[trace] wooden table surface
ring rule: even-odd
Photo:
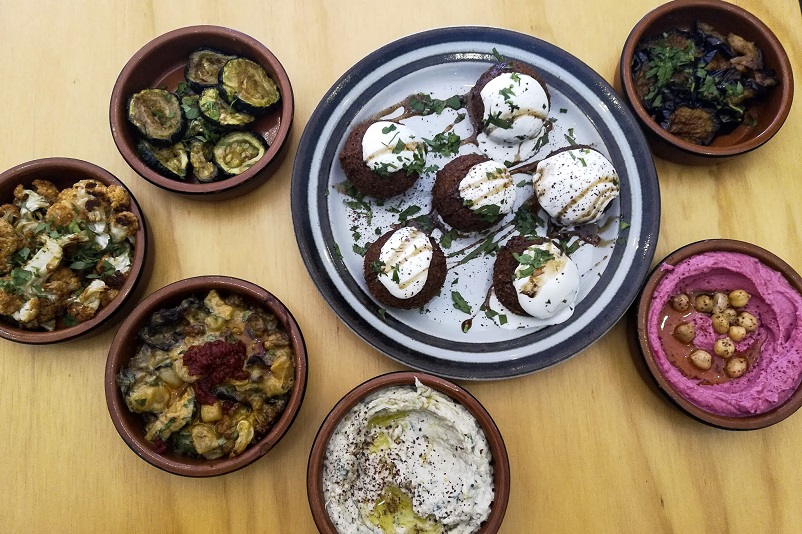
[[[343,394],[369,377],[404,368],[373,349],[345,327],[323,300],[307,273],[296,245],[289,203],[292,160],[304,127],[316,104],[335,80],[363,56],[394,39],[425,29],[454,25],[491,25],[528,33],[565,49],[611,81],[627,32],[658,0],[470,0],[423,3],[360,0],[107,2],[97,0],[1,2],[0,170],[40,157],[65,156],[88,160],[109,170],[130,187],[155,230],[155,268],[147,293],[176,280],[201,274],[227,274],[250,280],[274,292],[293,311],[304,333],[310,356],[308,389],[300,414],[283,440],[264,458],[239,472],[212,479],[187,479],[164,473],[136,457],[118,436],[107,413],[103,386],[104,363],[114,329],[95,337],[54,346],[28,347],[0,340],[0,409],[7,415],[0,433],[0,532],[314,533],[304,482],[308,453],[323,417]],[[802,413],[764,430],[740,433],[712,429],[680,413],[652,391],[633,365],[626,320],[620,322],[598,342],[564,363],[532,375],[505,381],[462,384],[486,406],[504,435],[511,463],[512,489],[502,533],[557,532],[799,532],[802,527]],[[118,154],[108,127],[108,102],[116,77],[131,55],[154,37],[176,28],[203,23],[229,26],[264,42],[283,63],[294,85],[296,109],[290,154],[274,177],[251,195],[220,203],[202,203],[166,194],[137,176]],[[705,167],[687,167],[656,159],[662,198],[661,227],[655,261],[682,245],[704,238],[725,237],[749,241],[773,251],[801,272],[802,172],[797,159],[802,131],[802,95],[798,95],[784,128],[765,146],[736,160]],[[736,1],[763,20],[784,43],[799,80],[802,75],[802,21],[796,0]]]

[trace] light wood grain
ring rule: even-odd
[[[292,309],[304,332],[310,355],[308,392],[299,416],[287,435],[267,457],[237,473],[204,481],[167,475],[137,458],[117,435],[106,411],[102,372],[113,331],[82,341],[36,348],[0,342],[0,407],[6,416],[0,432],[0,504],[2,532],[245,532],[298,533],[315,532],[304,491],[307,457],[318,426],[334,403],[355,385],[375,375],[403,368],[360,341],[330,310],[308,276],[295,243],[289,204],[292,157],[305,124],[321,96],[344,71],[371,51],[395,39],[426,28],[468,24],[498,26],[528,33],[566,49],[611,81],[623,42],[631,28],[657,0],[469,0],[411,4],[382,0],[329,1],[325,0],[219,2],[208,0],[157,2],[81,0],[1,3],[0,170],[40,157],[67,156],[88,160],[109,170],[132,188],[155,231],[156,268],[147,292],[187,276],[221,273],[246,278],[270,289]],[[557,532],[799,532],[802,525],[801,413],[761,432],[735,433],[712,429],[684,416],[653,393],[634,367],[624,320],[592,346],[559,366],[515,380],[464,384],[490,411],[504,435],[511,460],[512,494],[502,533]],[[108,101],[117,75],[131,55],[152,38],[172,29],[202,22],[236,28],[265,43],[282,61],[295,87],[296,114],[290,155],[275,177],[249,196],[217,204],[201,203],[167,195],[136,176],[116,151],[108,128]],[[687,243],[710,236],[743,239],[768,248],[802,271],[802,184],[798,144],[802,136],[802,99],[798,98],[784,127],[768,145],[746,156],[710,167],[688,168],[657,159],[663,203],[656,259]],[[802,75],[802,20],[795,0],[745,0],[736,2],[762,19],[783,41],[799,79]]]

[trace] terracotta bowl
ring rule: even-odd
[[[652,304],[654,292],[671,268],[690,258],[706,253],[715,252],[735,252],[755,258],[765,266],[781,274],[795,291],[802,294],[802,278],[784,261],[768,251],[750,243],[732,240],[714,239],[694,243],[681,248],[671,254],[659,263],[649,278],[637,302],[637,331],[638,345],[649,374],[654,380],[659,391],[684,412],[700,421],[719,428],[734,430],[749,430],[762,428],[779,422],[793,414],[802,404],[802,387],[797,386],[791,396],[781,404],[759,414],[744,416],[730,416],[714,413],[698,406],[677,390],[667,378],[656,360],[657,356],[649,340],[649,312]],[[788,319],[795,322],[794,316]],[[802,328],[802,324],[795,327]]]
[[[193,26],[175,30],[162,35],[145,45],[130,59],[121,72],[112,91],[109,114],[111,131],[115,143],[122,156],[135,172],[153,184],[166,190],[186,196],[208,200],[222,200],[247,193],[263,183],[277,170],[286,153],[293,119],[294,101],[292,87],[286,71],[273,53],[257,40],[232,29],[214,26]],[[264,115],[248,126],[249,130],[263,137],[269,146],[265,154],[253,167],[238,175],[209,183],[200,183],[192,177],[183,182],[163,176],[144,164],[136,150],[138,139],[135,129],[127,119],[127,102],[131,95],[144,89],[165,86],[172,91],[183,78],[189,54],[200,47],[212,48],[230,54],[245,57],[259,63],[280,88],[281,100]]]
[[[307,381],[307,354],[304,340],[298,325],[291,313],[276,297],[266,290],[250,282],[226,276],[201,276],[178,281],[158,290],[143,300],[121,326],[113,340],[108,355],[105,371],[105,390],[107,406],[112,420],[118,432],[127,445],[141,458],[152,465],[170,473],[191,477],[209,477],[233,472],[254,462],[270,451],[285,434],[293,423],[300,409],[305,393]],[[286,408],[269,433],[239,455],[232,458],[225,457],[213,460],[198,459],[169,452],[158,453],[145,438],[144,424],[140,415],[130,412],[126,405],[116,381],[117,375],[127,364],[138,348],[137,333],[155,311],[178,305],[183,299],[193,295],[203,297],[210,289],[216,289],[226,294],[237,294],[275,316],[289,337],[294,356],[295,371],[294,382]]]
[[[94,318],[71,327],[60,328],[50,332],[25,330],[0,319],[0,337],[11,341],[28,344],[46,344],[65,341],[98,333],[110,327],[127,315],[136,304],[145,286],[152,270],[152,256],[149,252],[150,234],[145,218],[136,200],[125,185],[109,172],[91,163],[79,160],[66,158],[46,158],[23,163],[0,174],[0,204],[12,203],[14,188],[20,184],[29,189],[33,181],[38,179],[50,181],[61,190],[68,187],[81,180],[92,179],[106,185],[117,185],[123,187],[129,193],[131,200],[130,211],[136,215],[140,223],[140,228],[135,236],[136,242],[131,269],[117,297],[109,304],[100,310]]]
[[[682,164],[701,165],[715,163],[753,150],[767,142],[782,126],[791,108],[794,89],[793,76],[789,59],[781,43],[768,27],[753,15],[738,6],[719,0],[675,0],[658,7],[644,16],[632,30],[625,43],[616,75],[616,88],[625,98],[641,124],[654,153],[662,158]],[[756,120],[756,124],[750,125],[742,124],[729,133],[716,136],[709,146],[696,145],[670,134],[649,116],[636,95],[631,69],[634,53],[639,42],[645,38],[653,37],[671,29],[692,30],[696,21],[707,22],[722,34],[732,33],[756,44],[762,51],[765,69],[774,70],[780,84],[769,90],[763,98],[749,108],[751,114]]]
[[[492,455],[495,494],[489,517],[482,525],[478,533],[485,534],[494,533],[498,531],[504,517],[509,499],[510,483],[509,462],[504,441],[493,419],[477,399],[464,389],[446,380],[426,373],[416,372],[395,372],[376,377],[365,382],[353,389],[339,401],[327,416],[321,426],[314,441],[310,455],[307,474],[307,493],[313,517],[319,532],[326,534],[338,534],[326,511],[322,483],[323,466],[326,448],[335,429],[348,411],[365,397],[373,392],[395,386],[409,385],[414,387],[416,377],[422,383],[446,395],[462,405],[474,416],[487,437]]]

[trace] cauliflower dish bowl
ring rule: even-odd
[[[139,208],[124,185],[111,175],[89,163],[72,160],[39,160],[9,170],[0,177],[0,334],[15,341],[47,343],[71,338],[111,322],[106,320],[130,294],[141,273],[146,238]]]

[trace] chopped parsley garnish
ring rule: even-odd
[[[437,133],[433,139],[423,139],[430,148],[432,152],[442,156],[448,156],[458,154],[461,141],[461,138],[452,131]]]
[[[356,243],[354,243],[352,247],[353,252],[359,255],[364,257],[367,251],[367,247],[365,247],[361,246]]]
[[[457,95],[450,97],[446,100],[442,100],[433,98],[429,95],[420,93],[411,96],[409,99],[409,106],[412,111],[423,116],[442,113],[447,108],[457,110],[463,107],[463,102],[461,97]]]
[[[516,212],[513,221],[515,227],[522,236],[535,236],[539,227],[545,227],[545,222],[535,214],[532,211],[528,205],[524,203]]]
[[[484,122],[485,128],[489,125],[493,125],[499,128],[506,129],[512,129],[512,122],[513,121],[501,118],[501,111],[499,111],[495,113],[490,113]]]
[[[413,205],[408,207],[399,213],[399,223],[402,224],[406,223],[409,218],[421,211],[421,207],[417,205]]]
[[[454,308],[458,310],[470,315],[472,311],[471,307],[458,291],[451,291],[451,297]]]
[[[483,220],[487,222],[494,222],[499,218],[500,214],[500,206],[493,204],[489,204],[480,207],[474,210],[473,209],[473,213],[480,217]]]
[[[518,278],[525,278],[533,274],[536,270],[541,268],[550,260],[554,258],[553,254],[545,250],[535,248],[531,250],[526,251],[522,254],[513,253],[513,257],[518,261],[518,263],[525,267],[516,273]]]
[[[451,247],[453,243],[453,240],[459,237],[457,231],[453,229],[443,234],[440,239],[440,243],[441,247],[447,249]]]

